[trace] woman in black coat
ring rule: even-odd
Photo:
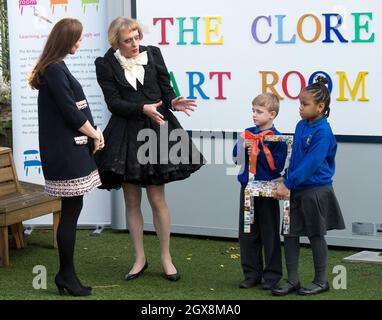
[[[154,225],[160,241],[161,251],[161,260],[164,271],[165,278],[173,282],[180,278],[180,274],[173,264],[169,249],[170,239],[170,221],[168,208],[165,199],[165,184],[172,181],[185,179],[202,166],[205,161],[171,111],[194,111],[195,101],[176,96],[170,84],[169,75],[159,48],[150,46],[140,46],[142,31],[137,21],[124,17],[119,17],[112,22],[109,28],[109,41],[112,46],[103,57],[96,60],[97,79],[103,91],[105,100],[112,116],[104,132],[106,148],[95,156],[101,177],[102,188],[110,189],[123,187],[125,199],[127,222],[134,245],[135,253],[135,262],[132,268],[125,276],[126,280],[136,279],[148,266],[143,245],[143,219],[141,209],[141,187],[145,187],[150,204],[152,208]]]
[[[47,40],[45,47],[32,72],[29,82],[32,88],[39,90],[38,99],[39,141],[42,166],[45,182],[45,190],[50,196],[61,197],[62,201],[61,216],[57,233],[57,239],[60,261],[60,269],[54,280],[61,295],[66,290],[69,294],[77,296],[84,296],[91,294],[91,288],[82,285],[75,272],[73,260],[77,223],[83,204],[83,195],[98,187],[101,183],[92,152],[103,148],[104,143],[102,133],[99,129],[95,129],[94,122],[85,96],[80,84],[72,75],[63,60],[68,54],[74,54],[81,44],[83,29],[81,22],[75,19],[66,18],[59,21],[53,28]]]

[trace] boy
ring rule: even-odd
[[[279,201],[270,197],[254,197],[254,219],[249,233],[244,233],[244,192],[248,182],[249,168],[254,173],[256,180],[272,180],[280,177],[280,173],[283,169],[287,155],[287,144],[280,142],[272,142],[262,141],[262,134],[280,134],[274,127],[273,122],[279,111],[279,99],[273,93],[265,93],[257,96],[252,102],[253,119],[255,126],[245,129],[253,134],[251,142],[245,142],[241,136],[233,149],[234,162],[242,166],[237,180],[241,183],[240,200],[239,241],[241,256],[241,263],[245,279],[240,283],[239,288],[250,288],[262,282],[263,289],[268,290],[274,289],[281,278],[282,274],[281,249],[279,230],[280,226],[280,214]],[[252,149],[257,147],[254,143],[258,144],[257,155],[252,153]],[[255,168],[250,168],[249,161],[250,155],[252,165],[256,163]],[[264,153],[269,150],[271,155]],[[265,258],[263,263],[263,248]]]

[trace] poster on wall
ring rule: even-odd
[[[251,124],[251,103],[254,97],[263,92],[274,92],[281,101],[280,113],[275,122],[280,131],[292,134],[299,119],[299,94],[302,88],[313,82],[319,74],[328,78],[332,101],[331,106],[330,121],[335,134],[354,136],[382,136],[380,121],[382,113],[378,94],[382,72],[379,56],[382,51],[381,37],[378,33],[382,28],[382,3],[378,1],[337,0],[305,1],[303,7],[300,0],[248,0],[237,2],[229,0],[191,1],[163,0],[159,1],[135,0],[137,18],[144,27],[143,45],[156,45],[161,49],[170,72],[172,85],[178,94],[197,100],[199,109],[189,118],[181,114],[179,118],[185,128],[192,130],[240,131]]]
[[[12,100],[13,136],[13,152],[19,180],[42,184],[44,183],[39,152],[37,100],[38,91],[30,88],[27,82],[27,78],[42,51],[48,35],[55,23],[66,16],[78,19],[82,22],[84,29],[84,36],[81,46],[75,55],[70,55],[64,60],[72,73],[82,85],[90,106],[95,123],[103,129],[108,121],[109,115],[103,99],[102,92],[96,81],[94,60],[99,56],[103,56],[108,47],[107,40],[107,19],[106,0],[8,0],[8,6],[10,43]],[[97,190],[85,197],[84,208],[79,220],[79,224],[106,224],[110,222],[110,196],[109,192]],[[53,220],[48,216],[27,221],[27,224],[51,224]]]

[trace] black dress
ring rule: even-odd
[[[41,77],[41,85],[38,96],[39,141],[42,166],[45,182],[45,190],[49,195],[65,197],[79,196],[91,191],[100,185],[100,179],[89,144],[88,137],[83,135],[78,129],[87,121],[94,125],[93,119],[84,93],[80,84],[72,75],[63,61],[48,66]]]
[[[146,47],[140,46],[140,52],[147,51],[148,61],[145,67],[144,86],[137,82],[137,91],[132,87],[126,79],[123,69],[114,54],[114,50],[110,48],[103,58],[97,58],[95,62],[98,82],[102,89],[108,108],[112,114],[108,124],[104,131],[105,148],[96,154],[96,160],[100,174],[102,184],[101,188],[107,189],[120,188],[123,181],[141,186],[158,185],[187,178],[204,164],[204,159],[171,111],[171,102],[176,96],[170,84],[169,75],[159,48],[151,46]],[[157,109],[164,117],[166,124],[161,127],[143,113],[143,105],[158,102],[163,100],[163,105]]]

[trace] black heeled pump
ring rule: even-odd
[[[63,277],[59,274],[57,274],[55,278],[55,283],[59,292],[60,295],[64,295],[66,289],[66,291],[69,295],[74,296],[86,296],[91,295],[91,290],[88,289],[82,286],[71,283],[66,282]]]
[[[130,281],[128,280],[133,280],[137,278],[141,275],[142,275],[145,270],[147,269],[148,265],[148,261],[146,260],[144,265],[140,271],[136,273],[132,274],[129,273],[125,275],[125,280]]]
[[[170,281],[178,281],[181,277],[180,273],[178,272],[174,273],[176,274],[164,274],[165,279],[169,280]]]

